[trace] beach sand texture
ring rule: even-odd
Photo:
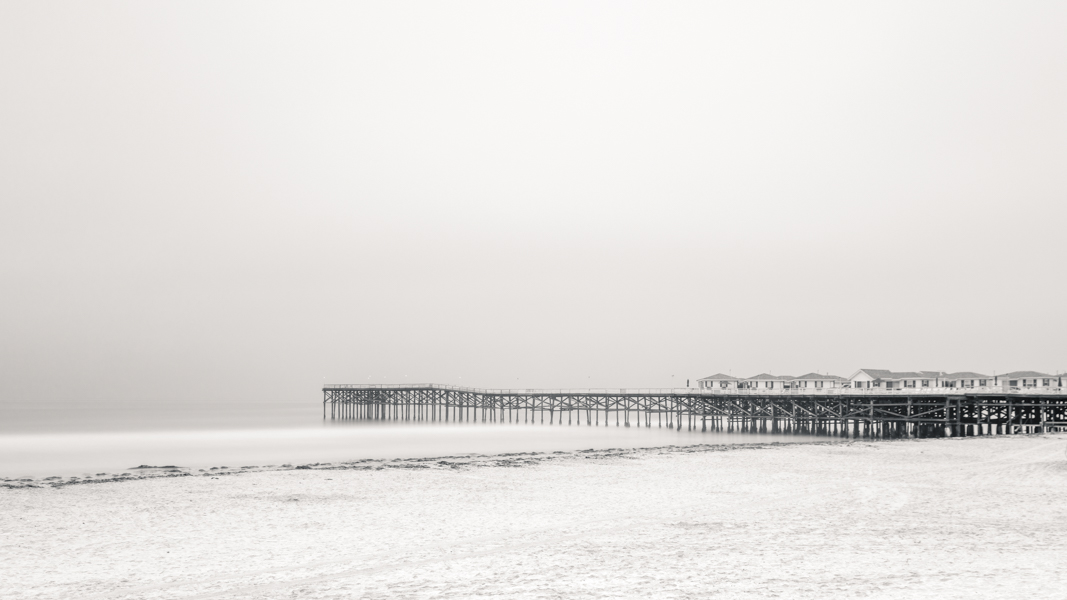
[[[353,466],[161,478],[0,491],[0,599],[471,598],[1067,598],[1067,434],[1037,436],[599,451],[425,460],[367,461]]]

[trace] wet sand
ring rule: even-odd
[[[824,598],[834,596],[874,598],[1062,598],[1067,569],[1067,434],[1041,436],[770,445],[693,446],[636,450],[604,450],[396,460],[367,460],[350,463],[204,470],[144,469],[135,480],[85,483],[53,480],[49,486],[0,488],[0,598],[600,598]]]

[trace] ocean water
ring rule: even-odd
[[[811,437],[708,432],[670,429],[653,421],[651,428],[608,426],[567,425],[488,423],[378,423],[323,420],[319,403],[302,406],[246,407],[181,407],[173,409],[115,406],[7,409],[0,424],[0,477],[86,476],[101,473],[118,473],[140,466],[176,466],[195,469],[226,466],[230,467],[339,462],[366,459],[438,457],[471,454],[568,451],[584,449],[629,448],[700,444],[731,444],[811,441]]]
[[[142,403],[94,401],[90,402],[12,402],[0,403],[0,436],[7,434],[73,432],[118,432],[143,431],[278,428],[318,426],[323,422],[322,402],[274,403],[265,404],[192,402],[176,403]]]

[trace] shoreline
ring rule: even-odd
[[[89,481],[136,475],[135,465],[175,465],[196,474],[220,467],[300,465],[318,463],[346,463],[364,459],[430,458],[474,454],[568,451],[589,449],[656,447],[671,445],[785,442],[796,443],[828,438],[758,434],[720,433],[640,428],[609,428],[517,426],[393,424],[383,427],[375,425],[313,428],[170,431],[165,433],[133,432],[121,435],[99,434],[0,436],[0,481],[32,482],[80,479]]]
[[[0,477],[0,489],[27,489],[60,488],[77,485],[119,483],[157,479],[167,479],[193,477],[228,477],[258,473],[310,470],[323,471],[363,471],[393,469],[450,469],[492,467],[519,467],[575,458],[600,459],[626,457],[644,454],[657,455],[679,453],[694,453],[768,449],[795,445],[812,446],[839,446],[892,444],[940,440],[958,442],[985,439],[1055,437],[1051,434],[1019,434],[1012,436],[979,436],[956,438],[912,438],[877,440],[861,439],[837,439],[812,437],[810,441],[799,440],[792,442],[770,441],[737,442],[726,444],[691,444],[636,447],[596,448],[577,450],[486,453],[475,453],[422,457],[368,458],[343,461],[319,462],[299,464],[228,466],[222,465],[196,469],[177,465],[141,465],[125,469],[120,473],[99,473],[91,477],[67,476],[52,476],[9,478]]]
[[[120,473],[99,473],[92,477],[77,477],[48,476],[33,478],[0,478],[0,489],[27,489],[60,488],[77,485],[120,483],[154,479],[235,476],[257,473],[307,470],[360,471],[392,469],[451,469],[493,467],[519,467],[575,458],[602,459],[624,457],[647,453],[656,454],[714,452],[745,449],[754,450],[794,445],[849,445],[860,441],[814,439],[809,442],[742,442],[727,444],[700,444],[537,452],[477,453],[443,456],[411,458],[373,458],[336,462],[231,467],[221,466],[200,469],[171,465],[156,466],[144,465],[129,468]],[[911,440],[883,440],[889,442]]]

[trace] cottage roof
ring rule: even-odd
[[[861,369],[854,374],[848,379],[853,379],[861,372],[865,373],[874,378],[884,380],[938,378],[942,376],[942,372],[936,371],[900,372],[878,369]]]
[[[792,378],[794,380],[811,380],[834,381],[847,381],[847,379],[839,376],[833,375],[814,373],[814,372]]]
[[[849,378],[853,379],[862,372],[875,379],[881,379],[892,378],[892,372],[888,370],[876,369],[860,369]]]
[[[997,376],[1000,378],[1050,378],[1054,377],[1053,375],[1032,371],[1016,371]]]
[[[942,379],[954,380],[961,379],[992,379],[991,376],[973,372],[957,372],[955,373],[946,374],[941,376]]]
[[[706,381],[710,380],[715,381],[727,380],[731,381],[738,380],[738,378],[728,375],[720,373],[713,375],[696,380],[699,381]]]
[[[760,374],[746,379],[750,381],[755,380],[791,380],[794,378],[790,376],[776,376],[766,373],[762,373]]]

